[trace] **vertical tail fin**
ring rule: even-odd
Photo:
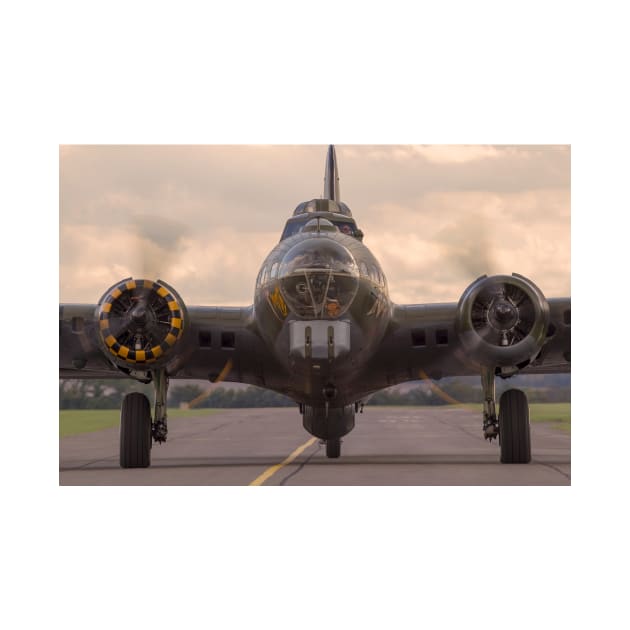
[[[339,178],[338,173],[336,155],[334,145],[329,145],[326,161],[324,184],[324,193],[323,198],[339,202],[340,198]]]

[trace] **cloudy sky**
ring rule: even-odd
[[[127,276],[162,278],[174,286],[188,304],[245,305],[252,303],[253,285],[262,260],[277,242],[285,222],[299,202],[322,196],[326,146],[240,146],[61,146],[60,151],[60,301],[65,302],[95,302],[110,285]],[[484,273],[521,273],[533,279],[547,296],[570,296],[570,148],[566,146],[337,146],[342,201],[348,204],[365,235],[364,243],[376,254],[387,277],[392,299],[399,303],[456,301],[469,282]]]

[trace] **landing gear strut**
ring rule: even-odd
[[[483,433],[485,439],[491,441],[499,436],[499,424],[496,413],[496,399],[495,376],[493,369],[486,368],[481,372],[482,387],[484,400],[483,415]]]
[[[158,371],[153,374],[153,380],[155,388],[155,404],[154,421],[152,425],[152,436],[156,443],[162,443],[166,441],[167,437],[167,408],[166,403],[167,399],[168,379],[164,371]]]

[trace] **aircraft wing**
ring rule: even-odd
[[[406,381],[426,378],[437,379],[450,376],[480,375],[480,364],[462,344],[456,328],[458,303],[442,303],[421,305],[395,305],[391,324],[377,352],[365,370],[365,379],[368,384],[373,381],[375,390],[378,382],[394,385]],[[523,374],[536,374],[570,372],[570,298],[548,299],[550,313],[546,339],[540,351],[531,363],[518,371]]]
[[[233,381],[265,386],[264,377],[265,369],[279,369],[276,365],[269,365],[273,360],[265,350],[252,315],[252,307],[215,307],[193,306],[187,308],[186,326],[181,340],[174,348],[173,359],[168,365],[169,378],[201,379]],[[117,368],[99,336],[96,304],[61,304],[59,323],[60,367],[60,378],[125,378],[131,374]],[[143,369],[139,366],[132,376],[140,377]]]

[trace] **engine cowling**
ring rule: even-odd
[[[548,302],[538,287],[528,279],[517,274],[507,275],[483,276],[472,283],[463,293],[457,307],[456,329],[464,349],[473,360],[487,367],[525,367],[539,352],[546,338],[550,314]]]
[[[165,364],[173,357],[175,349],[182,339],[187,325],[187,313],[183,301],[174,289],[161,280],[156,281],[128,278],[114,285],[107,290],[99,301],[96,314],[99,324],[99,337],[105,351],[116,364],[125,368],[138,370],[145,369],[154,369]]]

